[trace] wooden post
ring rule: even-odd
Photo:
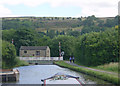
[[[59,41],[59,59],[60,61],[61,53],[61,45]]]

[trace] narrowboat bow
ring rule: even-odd
[[[79,83],[79,86],[82,86],[82,84],[80,80],[79,81],[79,77],[77,77],[73,76],[60,73],[55,74],[54,76],[44,79],[40,80],[42,81],[44,86],[51,84],[74,84],[78,85]]]

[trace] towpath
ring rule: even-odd
[[[103,72],[116,75],[117,77],[118,75],[118,73],[106,71],[101,70],[92,68],[87,67],[78,65],[74,63],[70,63],[69,61],[64,61],[67,63],[74,66],[85,68],[91,70],[102,72]]]

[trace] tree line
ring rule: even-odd
[[[41,37],[41,34],[36,32],[35,30],[31,29],[22,29],[16,30],[12,29],[8,30],[2,30],[3,34],[2,39],[6,41],[6,44],[3,40],[4,43],[3,44],[4,50],[4,47],[6,52],[6,46],[9,50],[9,47],[11,47],[9,52],[7,52],[13,56],[16,54],[14,52],[12,55],[11,51],[12,52],[11,50],[13,50],[13,52],[17,51],[17,55],[19,56],[19,52],[20,46],[49,46],[51,50],[51,56],[59,56],[59,42],[61,42],[61,51],[63,51],[65,52],[64,59],[67,60],[68,60],[70,56],[74,56],[77,63],[84,65],[90,66],[94,66],[103,64],[111,62],[118,62],[118,33],[117,35],[118,29],[112,28],[110,28],[102,32],[91,32],[81,35],[77,36],[79,37],[68,35],[58,35],[52,38],[46,35],[42,35]],[[8,44],[8,41],[10,44],[13,38],[14,40],[14,41],[13,45]],[[6,55],[6,53],[4,51],[3,54],[4,55]],[[6,56],[5,57],[3,56],[3,58],[6,58]],[[4,62],[4,59],[3,60]]]
[[[111,62],[118,62],[118,40],[119,42],[118,36],[118,32],[117,20],[118,16],[117,16],[113,19],[109,19],[109,21],[107,20],[105,24],[103,21],[96,19],[97,18],[93,16],[87,17],[86,20],[82,21],[82,22],[84,26],[80,31],[70,29],[59,31],[58,28],[54,30],[48,28],[46,32],[37,31],[35,28],[38,26],[33,27],[35,26],[31,25],[34,23],[29,23],[28,20],[24,21],[24,23],[21,22],[21,20],[17,19],[15,21],[13,20],[3,20],[3,26],[4,30],[2,30],[2,41],[3,39],[2,45],[3,43],[2,49],[2,53],[3,63],[2,63],[4,68],[11,68],[18,63],[18,61],[15,56],[19,56],[19,50],[21,46],[49,46],[51,50],[51,56],[54,57],[59,56],[59,42],[61,42],[61,51],[65,51],[64,60],[69,60],[69,57],[74,55],[76,63],[88,66],[95,66]],[[21,23],[21,26],[18,22],[16,21],[20,21]],[[14,41],[13,44],[11,43],[13,38]],[[81,25],[81,23],[77,23],[80,25]],[[98,21],[97,23],[94,21]],[[8,62],[8,66],[7,64]]]

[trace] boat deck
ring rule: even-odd
[[[82,86],[83,82],[82,84],[81,81],[80,82],[79,77],[74,77],[76,76],[67,75],[62,73],[59,73],[55,74],[55,75],[45,79],[40,80],[43,81],[44,86],[52,84],[59,84],[57,85],[61,84],[59,85],[66,85],[64,84],[68,85],[66,84],[73,85],[77,85]]]
[[[65,80],[45,80],[44,84],[81,84],[78,80],[78,79],[73,78],[69,78]]]

